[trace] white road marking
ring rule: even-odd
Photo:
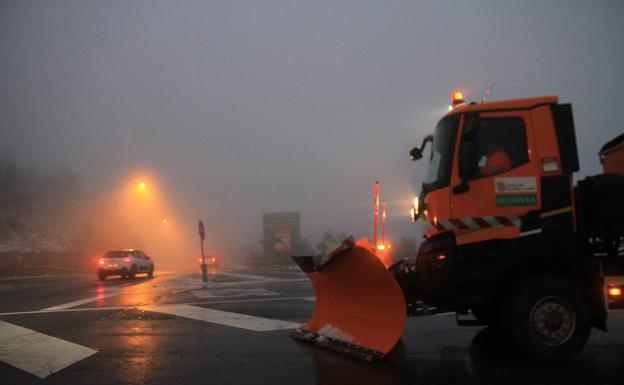
[[[213,309],[190,305],[180,304],[182,305],[175,304],[169,305],[147,306],[143,307],[139,309],[160,313],[164,313],[186,318],[249,330],[259,332],[281,330],[294,329],[298,328],[301,324],[292,322],[265,318]]]
[[[121,294],[121,289],[116,289],[112,290],[109,290],[92,297],[74,301],[67,303],[43,309],[43,311],[47,311],[62,310],[82,305],[88,303],[112,297]]]
[[[238,273],[224,272],[220,272],[216,274],[219,275],[230,276],[232,277],[249,279],[259,281],[275,282],[284,281],[289,281],[294,278],[283,278],[267,276]],[[304,275],[302,274],[296,274],[299,275]]]
[[[102,307],[88,308],[75,308],[52,310],[21,311],[0,313],[0,316],[23,315],[32,315],[54,313],[72,312],[93,311],[129,310],[130,309],[144,309],[145,306],[137,305],[131,306]],[[290,297],[282,297],[260,298],[238,299],[213,301],[191,302],[176,304],[177,305],[206,305],[215,304],[236,303],[259,302],[285,301],[292,300],[296,300],[315,301],[315,297],[309,297],[294,296]]]
[[[246,286],[250,286],[268,283],[279,283],[302,282],[309,282],[309,278],[274,278],[264,277],[263,279],[259,280],[236,281],[224,282],[208,282],[206,286],[208,288],[229,288]],[[185,277],[161,286],[164,288],[169,290],[173,293],[177,293],[192,290],[201,289],[203,285],[200,277]]]
[[[309,282],[309,278],[296,278],[294,279],[284,279],[274,280],[252,281],[229,282],[217,283],[208,283],[207,288],[214,288],[233,287],[255,285],[269,283],[277,283],[300,282]]]
[[[0,316],[17,315],[42,314],[52,313],[69,312],[92,311],[120,310],[135,309],[139,306],[120,306],[118,307],[108,307],[86,308],[69,309],[49,310],[25,311],[0,313]]]
[[[9,323],[0,321],[0,361],[25,371],[42,379],[98,352],[86,347]]]
[[[190,292],[194,295],[199,298],[227,298],[249,296],[279,296],[279,293],[262,288],[241,289],[237,289],[222,289],[200,290],[194,290]]]
[[[241,299],[226,300],[212,301],[199,302],[187,303],[184,304],[188,305],[205,305],[218,304],[239,303],[262,302],[289,301],[296,300],[311,300],[308,298],[315,298],[313,297],[277,297],[275,298],[263,298]]]

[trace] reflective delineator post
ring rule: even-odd
[[[382,221],[381,236],[381,240],[382,244],[385,248],[386,245],[385,236],[386,213],[386,200],[382,201]]]
[[[205,228],[203,223],[202,220],[199,220],[198,228],[199,232],[200,239],[200,243],[202,259],[202,276],[203,288],[206,289],[208,280],[206,260],[205,259],[205,255],[203,246],[203,242],[205,238]]]
[[[373,244],[376,251],[377,248],[378,225],[379,217],[379,182],[375,180],[375,193],[374,212],[374,216],[373,237]]]

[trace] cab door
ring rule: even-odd
[[[537,162],[533,159],[531,151],[534,139],[529,111],[498,111],[467,114],[461,129],[458,155],[454,161],[451,183],[451,226],[457,238],[457,245],[497,238],[514,238],[520,235],[520,217],[529,211],[540,207],[539,172]],[[499,163],[492,167],[492,162]],[[506,159],[501,163],[500,158]]]

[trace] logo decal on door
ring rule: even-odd
[[[494,184],[495,189],[495,193],[532,193],[537,192],[536,181],[536,177],[500,177],[495,179]]]

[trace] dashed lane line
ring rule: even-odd
[[[260,317],[237,313],[229,312],[197,306],[182,304],[176,304],[172,305],[145,306],[140,309],[154,312],[168,314],[180,317],[234,327],[259,332],[294,329],[300,327],[299,323]]]
[[[0,361],[27,372],[42,379],[94,354],[96,350],[25,328],[0,320]]]

